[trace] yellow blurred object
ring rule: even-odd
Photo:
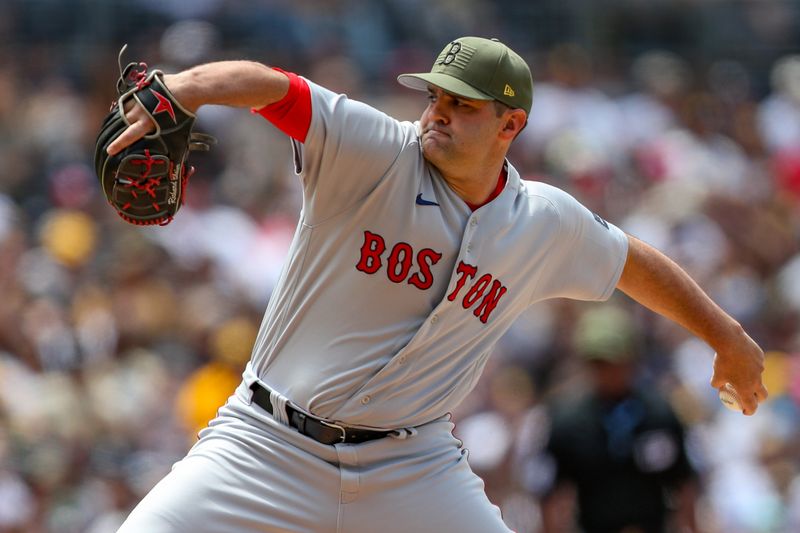
[[[777,397],[786,394],[789,385],[790,371],[790,362],[786,353],[778,351],[769,351],[765,353],[765,367],[762,378],[765,385],[771,397]]]
[[[191,431],[194,435],[206,426],[208,422],[216,416],[217,411],[226,401],[241,381],[241,373],[223,363],[213,361],[194,372],[181,387],[177,395],[176,404],[177,413],[186,428]]]
[[[193,373],[179,390],[176,407],[179,416],[185,426],[195,434],[207,425],[241,381],[241,374],[244,366],[250,355],[258,330],[257,325],[247,317],[235,317],[220,324],[211,334],[209,340],[209,349],[213,360]]]
[[[210,341],[210,350],[214,359],[240,370],[249,358],[257,335],[257,325],[251,320],[245,317],[237,317],[222,323],[212,334]]]
[[[97,229],[93,220],[86,214],[80,211],[72,210],[59,210],[51,214],[44,223],[40,234],[42,243],[46,251],[57,261],[69,267],[75,267],[84,264],[95,250],[97,238]]]

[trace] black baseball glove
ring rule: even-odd
[[[207,151],[215,141],[212,136],[191,131],[197,117],[182,107],[163,82],[163,72],[156,70],[148,72],[146,63],[129,63],[123,70],[121,61],[124,45],[119,55],[120,78],[117,83],[118,98],[114,101],[96,139],[94,160],[96,172],[106,199],[126,222],[139,225],[168,225],[182,204],[189,178],[195,169],[187,164],[188,153],[193,150]],[[108,155],[106,149],[129,125],[125,115],[125,104],[131,98],[147,112],[154,124],[156,130],[114,155]]]

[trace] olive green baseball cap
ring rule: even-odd
[[[418,90],[427,90],[429,85],[434,85],[448,92],[468,98],[480,100],[497,100],[513,108],[523,109],[529,115],[532,103],[532,77],[527,63],[515,52],[498,40],[467,36],[459,38],[447,44],[435,60],[430,72],[402,74],[398,76],[398,82],[407,87]]]
[[[625,310],[612,304],[605,304],[600,307],[586,311],[580,316],[573,331],[573,345],[579,355],[586,360],[604,361],[614,363],[619,363],[635,360],[638,355],[636,351],[637,333],[632,316]]]

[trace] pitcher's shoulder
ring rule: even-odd
[[[535,213],[540,216],[544,212],[550,213],[556,217],[560,215],[569,204],[575,203],[578,201],[564,190],[549,184],[543,182],[530,180],[520,180],[520,187],[517,201],[525,204],[530,212]]]

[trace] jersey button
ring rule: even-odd
[[[438,315],[433,315],[431,318],[431,323],[434,324],[438,322]]]
[[[406,356],[401,356],[398,360],[398,364],[400,365],[404,365],[406,362]]]
[[[365,396],[360,400],[361,402],[361,404],[365,405],[369,403],[371,399],[370,396]]]
[[[472,250],[472,245],[470,244],[468,244],[466,248],[466,250],[469,254]]]
[[[476,226],[478,222],[477,218],[473,217],[470,222],[470,226]]]

